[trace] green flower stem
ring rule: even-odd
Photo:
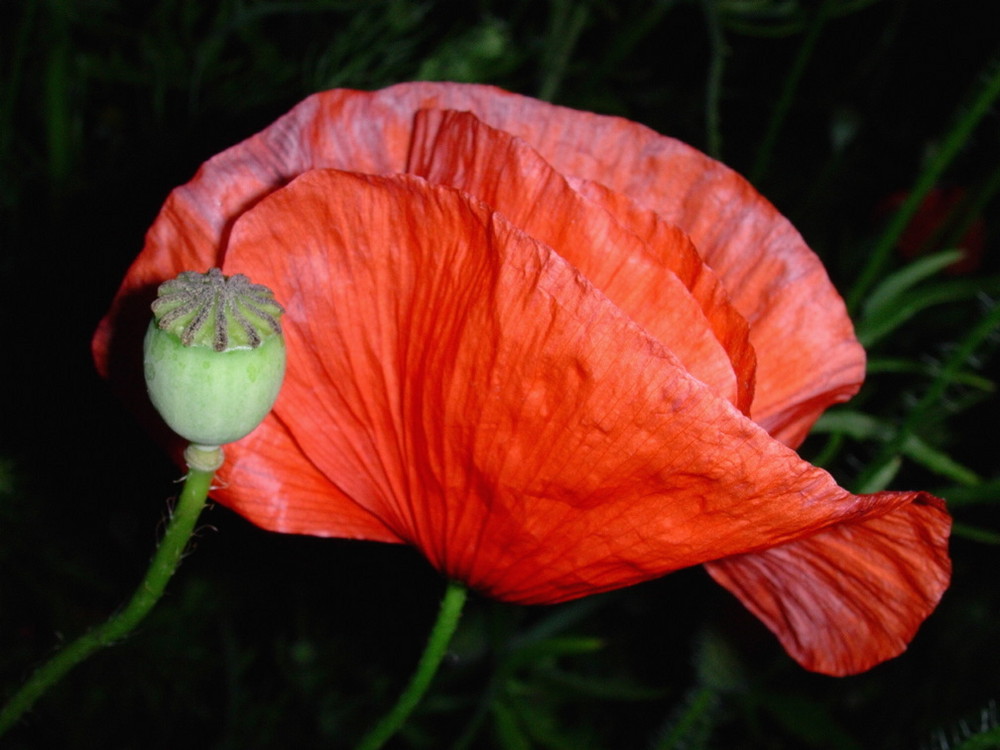
[[[935,157],[919,177],[904,203],[894,215],[871,253],[867,264],[848,295],[847,303],[850,311],[856,312],[871,287],[882,277],[893,248],[920,207],[925,197],[966,143],[975,128],[1000,96],[1000,59],[992,59],[987,67],[983,82],[976,92],[971,104],[961,110],[954,125],[943,141]]]
[[[60,650],[34,673],[31,677],[10,699],[0,712],[0,737],[13,726],[26,711],[50,688],[75,666],[99,649],[113,644],[130,633],[149,612],[162,595],[168,582],[176,570],[205,502],[215,471],[221,464],[221,448],[204,449],[191,446],[185,454],[190,469],[167,529],[143,580],[124,609],[113,615],[106,621]]]
[[[449,581],[427,644],[414,674],[395,705],[369,732],[357,746],[357,750],[378,750],[399,730],[425,693],[438,669],[457,626],[467,597],[467,590],[461,583]]]

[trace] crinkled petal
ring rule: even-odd
[[[934,610],[950,579],[950,563],[947,551],[950,520],[941,501],[923,493],[892,493],[910,495],[912,499],[889,513],[857,523],[836,525],[812,536],[764,551],[709,563],[706,567],[715,580],[733,593],[778,636],[788,653],[807,669],[838,676],[861,672],[904,651],[925,618]]]
[[[381,178],[326,170],[309,172],[254,206],[234,227],[225,268],[269,285],[285,305],[289,360],[285,392],[275,411],[309,461],[344,493],[399,538],[418,547],[439,570],[497,598],[528,603],[554,602],[634,583],[707,560],[769,548],[837,524],[887,512],[910,498],[899,495],[856,497],[840,489],[826,473],[804,462],[687,372],[674,357],[553,251],[464,193],[405,176]],[[338,534],[339,510],[328,521],[317,504],[293,523],[306,533]],[[285,520],[299,514],[294,505],[283,510]],[[270,471],[280,478],[284,468],[275,462]]]
[[[488,122],[523,137],[560,172],[599,182],[651,209],[689,235],[704,260],[721,277],[733,304],[749,322],[751,341],[757,356],[757,381],[752,417],[775,437],[796,448],[823,410],[854,395],[863,380],[865,359],[842,301],[820,262],[791,224],[740,175],[687,145],[629,121],[580,113],[565,114],[564,128],[554,124],[563,117],[563,111],[545,116],[545,126],[534,128],[538,120],[526,116],[520,125]]]
[[[403,541],[385,526],[383,522],[349,497],[308,459],[280,419],[273,411],[258,428],[237,443],[225,447],[226,461],[218,473],[218,487],[211,492],[213,498],[237,511],[253,523],[270,530],[286,533],[299,533],[397,543]],[[283,392],[280,398],[282,413],[293,414],[312,408],[312,399],[301,399],[302,393]]]
[[[756,354],[751,342],[749,324],[731,302],[728,293],[713,270],[702,259],[686,234],[684,242],[677,242],[676,235],[684,233],[675,226],[668,223],[656,212],[641,207],[631,198],[592,181],[573,178],[569,183],[580,193],[603,207],[644,241],[687,287],[694,298],[698,300],[715,336],[727,353],[736,378],[737,398],[735,402],[745,414],[755,400],[756,382]]]
[[[669,348],[693,375],[748,413],[752,394],[753,372],[738,371],[712,327],[730,311],[735,320],[720,332],[728,340],[736,337],[731,328],[741,329],[746,335],[746,323],[720,298],[697,299],[672,269],[679,259],[698,258],[689,240],[679,229],[656,236],[646,231],[647,238],[657,240],[654,246],[642,240],[610,212],[579,194],[523,141],[489,127],[467,112],[427,110],[418,113],[407,171],[425,178],[431,183],[455,186],[477,197],[533,237],[552,247],[616,304]]]

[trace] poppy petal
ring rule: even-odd
[[[760,552],[712,562],[705,566],[715,580],[734,594],[776,634],[789,654],[807,669],[838,676],[861,672],[902,652],[939,601],[950,580],[950,565],[947,549],[950,520],[941,501],[923,493],[912,493],[913,501],[883,515],[856,523],[835,525],[815,535]]]
[[[317,169],[262,200],[235,224],[225,272],[242,272],[271,287],[285,304],[289,359],[286,394],[275,410],[306,457],[347,496],[447,574],[499,599],[528,603],[554,602],[616,588],[719,557],[756,551],[810,534],[836,523],[884,513],[913,498],[907,495],[851,496],[718,397],[559,256],[465,193],[406,176],[375,177]],[[318,504],[293,522],[306,533],[338,534],[339,513],[327,520]],[[284,519],[299,515],[297,507],[286,507]]]
[[[569,182],[578,192],[602,206],[650,246],[657,254],[678,276],[702,306],[714,334],[728,354],[737,382],[738,394],[736,404],[744,413],[748,413],[748,406],[755,401],[756,383],[756,354],[750,339],[750,327],[746,320],[730,301],[728,293],[713,270],[703,262],[690,239],[681,244],[671,240],[681,230],[667,223],[658,213],[643,208],[626,195],[613,191],[601,184],[576,178]]]
[[[555,129],[548,121],[542,135],[515,130],[559,171],[599,182],[651,209],[689,235],[706,263],[721,277],[733,304],[750,324],[750,339],[757,356],[757,382],[752,417],[775,437],[796,448],[820,414],[832,404],[846,400],[857,391],[864,377],[864,352],[856,340],[842,300],[830,282],[821,263],[791,224],[740,175],[687,145],[627,121],[590,115],[591,119],[561,130],[557,139],[545,137]]]
[[[425,110],[417,114],[407,172],[426,178],[430,183],[454,186],[479,198],[530,235],[548,245],[583,273],[589,281],[674,353],[693,375],[748,413],[754,373],[736,372],[708,317],[718,320],[731,313],[746,335],[746,325],[722,298],[696,299],[670,266],[684,259],[699,261],[690,240],[678,230],[661,232],[655,250],[619,222],[615,215],[579,194],[523,141],[485,125],[471,114],[453,111]],[[712,304],[711,310],[703,310],[702,304]],[[722,333],[730,339],[728,327]]]
[[[263,528],[284,533],[298,533],[396,543],[403,541],[387,528],[383,522],[345,495],[335,483],[310,462],[280,419],[272,412],[257,429],[237,443],[226,447],[226,462],[218,473],[220,486],[212,492],[213,498],[235,510],[252,522]],[[295,404],[287,404],[282,407],[284,411],[295,411]],[[313,520],[318,517],[322,520],[320,526]],[[288,397],[283,393],[280,401]]]

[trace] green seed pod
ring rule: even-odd
[[[264,418],[274,405],[284,376],[286,353],[279,319],[284,311],[267,287],[253,284],[242,274],[226,277],[215,267],[206,273],[186,272],[160,286],[152,307],[154,315],[144,341],[144,372],[150,399],[168,425],[187,441],[204,446],[219,446],[247,436]]]

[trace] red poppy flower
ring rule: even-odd
[[[865,362],[842,303],[819,262],[789,223],[739,175],[683,144],[625,120],[578,112],[482,86],[414,82],[376,92],[332,91],[312,96],[266,130],[208,161],[191,182],[172,192],[94,339],[97,363],[112,378],[137,377],[118,364],[133,356],[149,313],[138,312],[158,283],[182,270],[218,266],[271,287],[287,309],[288,375],[274,412],[253,434],[229,448],[216,499],[268,530],[412,544],[444,573],[498,600],[547,604],[634,584],[698,563],[768,625],[803,666],[833,675],[858,672],[901,652],[948,585],[948,517],[940,500],[916,491],[853,496],[793,452],[821,411],[858,390]]]

